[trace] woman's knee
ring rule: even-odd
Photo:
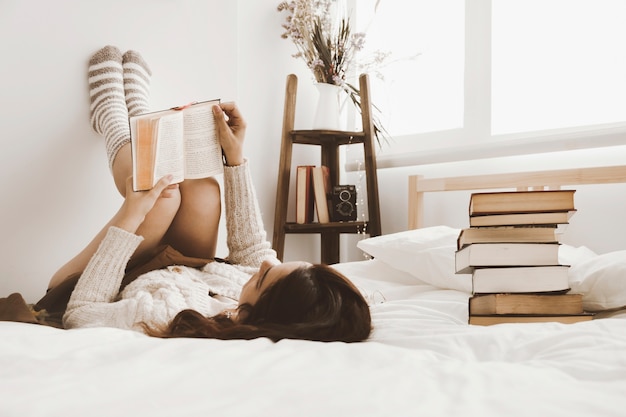
[[[170,223],[176,215],[180,208],[182,203],[182,199],[181,194],[179,190],[173,190],[169,192],[169,198],[160,198],[155,202],[154,206],[150,212],[149,212],[147,217],[152,215],[152,218],[159,218],[163,222]]]
[[[179,209],[165,238],[165,242],[187,256],[210,258],[215,255],[221,211],[220,188],[219,183],[213,178],[198,180],[186,180],[180,184],[181,204]]]
[[[191,180],[186,180],[180,184],[181,202],[181,206],[186,210],[191,210],[197,212],[204,212],[209,211],[212,213],[218,212],[218,216],[221,210],[221,192],[219,183],[214,177]]]

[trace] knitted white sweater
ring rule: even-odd
[[[63,320],[65,328],[88,327],[113,327],[143,331],[142,323],[153,328],[159,328],[167,324],[179,312],[185,309],[193,309],[209,317],[236,305],[242,286],[259,267],[264,259],[277,256],[267,240],[255,192],[246,163],[235,167],[224,167],[224,191],[227,231],[228,259],[232,264],[212,262],[199,269],[183,266],[174,266],[149,272],[140,276],[118,293],[127,263],[143,238],[116,227],[111,227],[81,276],[71,296]]]

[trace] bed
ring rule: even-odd
[[[585,309],[597,312],[595,320],[573,324],[545,323],[469,326],[467,306],[470,289],[469,276],[454,274],[452,259],[459,230],[443,225],[423,227],[420,207],[425,193],[453,189],[555,186],[626,181],[626,166],[507,175],[427,179],[412,175],[409,181],[410,227],[407,231],[360,240],[358,246],[373,258],[334,265],[361,289],[370,302],[374,328],[370,341],[354,344],[326,343],[286,340],[274,344],[264,338],[251,341],[226,341],[187,339],[158,340],[134,332],[108,328],[65,330],[33,324],[0,321],[0,416],[276,416],[513,416],[588,417],[626,415],[626,250],[598,255],[585,247],[563,246],[560,256],[572,266],[570,280],[573,290],[584,292]]]

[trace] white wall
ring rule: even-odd
[[[98,49],[107,44],[140,51],[153,69],[151,107],[158,109],[189,101],[216,98],[237,101],[248,121],[249,127],[245,151],[251,161],[251,167],[270,240],[272,234],[276,178],[278,167],[284,86],[287,74],[296,72],[305,85],[311,79],[304,65],[291,57],[293,50],[291,43],[280,38],[282,17],[276,10],[276,0],[219,1],[215,0],[110,0],[98,3],[78,0],[3,0],[0,4],[1,67],[0,124],[0,187],[3,195],[0,205],[0,229],[2,233],[0,296],[20,291],[28,301],[36,301],[43,293],[52,274],[83,247],[117,209],[122,201],[114,186],[108,170],[103,141],[89,126],[89,101],[86,74],[88,58]],[[308,250],[315,238],[294,236],[285,255],[288,259],[315,259],[320,249]],[[309,100],[315,100],[312,87],[302,85],[297,121],[300,127],[310,123]],[[307,151],[295,151],[294,163],[308,160]],[[227,255],[222,232],[218,254]]]
[[[121,201],[108,171],[103,142],[90,128],[86,73],[88,57],[106,43],[140,51],[150,64],[154,73],[152,85],[152,107],[156,109],[200,99],[220,98],[238,102],[249,124],[246,146],[269,238],[272,234],[285,79],[288,73],[297,73],[300,79],[296,125],[306,129],[311,121],[315,93],[310,83],[310,75],[302,63],[292,58],[293,48],[290,42],[280,39],[282,17],[276,10],[276,0],[109,0],[103,3],[74,0],[3,0],[0,4],[1,66],[0,169],[0,230],[2,234],[0,296],[20,291],[28,301],[35,301],[43,294],[50,276],[64,263],[82,248],[118,208]],[[449,168],[452,174],[516,165],[506,161],[498,162],[429,166],[419,168],[380,170],[379,178],[384,234],[406,229],[406,174],[417,172],[429,175]],[[460,226],[466,213],[466,199],[462,197],[453,202],[426,201],[432,209],[425,218],[430,224],[447,223]],[[318,236],[288,235],[285,259],[319,260]],[[623,233],[612,233],[613,222],[607,221],[593,196],[588,205],[593,206],[598,220],[598,233],[610,233],[610,247],[625,247]],[[294,151],[293,163],[319,163],[319,151],[302,145]],[[612,214],[624,213],[624,191],[619,194],[610,192],[609,208]],[[345,238],[351,246],[344,259],[362,259],[362,255],[352,247],[359,236]],[[217,254],[226,256],[223,233]],[[625,152],[608,155],[623,161]],[[516,164],[527,167],[529,159],[523,159]],[[537,164],[547,162],[539,158]]]

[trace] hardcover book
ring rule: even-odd
[[[548,190],[544,191],[522,191],[500,192],[475,193],[470,196],[469,212],[470,216],[494,214],[517,213],[554,212],[562,212],[574,210],[574,196],[575,190]]]
[[[551,294],[533,293],[525,294],[503,293],[495,294],[479,294],[472,296],[469,300],[469,315],[478,315],[520,314],[543,315],[551,315],[580,314],[584,313],[582,299],[582,294]]]
[[[146,113],[129,118],[133,172],[133,190],[138,191],[151,189],[161,177],[170,174],[174,176],[172,183],[178,183],[188,179],[206,178],[223,172],[222,150],[217,136],[212,108],[220,100],[212,100],[155,112]]]
[[[314,203],[312,179],[312,171],[315,166],[309,165],[301,165],[296,167],[296,223],[301,224],[312,223],[314,218]]]
[[[455,252],[455,271],[458,273],[471,273],[476,267],[519,266],[559,265],[558,254],[560,243],[476,243],[467,246]]]
[[[523,213],[503,214],[472,216],[468,219],[471,227],[495,226],[533,225],[547,225],[556,226],[562,224],[568,224],[571,217],[575,214],[576,210],[569,210],[571,211],[553,212]]]
[[[558,229],[555,227],[541,227],[543,226],[533,227],[496,226],[494,227],[475,227],[462,229],[457,240],[457,249],[460,249],[470,244],[477,243],[555,243],[559,241]]]
[[[584,314],[568,315],[469,315],[469,324],[476,325],[491,325],[505,323],[524,323],[547,322],[557,322],[565,324],[571,324],[579,322],[592,320],[594,315],[593,313],[582,313]]]
[[[569,290],[568,266],[555,264],[546,266],[511,267],[493,268],[475,268],[472,274],[472,283],[473,293],[523,293],[546,292],[564,292]]]
[[[329,168],[322,165],[313,168],[312,173],[313,187],[315,200],[315,204],[318,221],[320,223],[330,223],[329,204],[329,194],[331,186]]]

